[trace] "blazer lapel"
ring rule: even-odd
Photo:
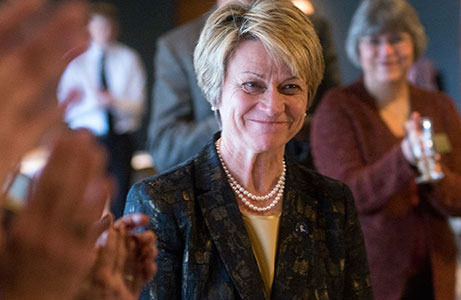
[[[313,237],[313,231],[318,228],[317,213],[318,201],[310,195],[315,195],[315,192],[311,186],[301,185],[299,179],[300,174],[292,174],[298,169],[290,162],[287,167],[287,173],[286,190],[284,199],[282,216],[279,231],[279,237],[274,280],[272,288],[272,299],[291,299],[293,297],[302,295],[301,299],[306,299],[311,297],[310,293],[314,292],[315,286],[318,286],[315,280],[315,257],[319,258],[318,253],[315,253],[315,241]]]
[[[214,145],[210,143],[205,151],[207,155],[203,156],[203,160],[197,162],[196,179],[196,185],[198,192],[197,200],[211,236],[231,278],[242,299],[267,299],[263,283],[256,260],[253,253],[250,240],[248,235],[232,190],[227,181],[227,179],[219,161]],[[214,141],[220,136],[215,136]]]

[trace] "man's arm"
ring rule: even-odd
[[[190,57],[180,57],[178,47],[161,38],[158,43],[155,61],[156,68],[151,121],[149,131],[149,147],[154,160],[154,164],[157,170],[162,171],[189,158],[198,152],[219,128],[209,104],[202,95],[197,92],[199,90],[191,66],[186,66],[184,60],[190,59],[192,65],[192,53],[183,53],[182,56],[189,55]]]

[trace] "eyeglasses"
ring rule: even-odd
[[[405,33],[385,33],[387,34],[382,34],[367,36],[363,37],[360,42],[367,46],[372,48],[376,48],[380,47],[384,45],[389,45],[396,49],[400,49],[400,48],[408,46],[411,41],[410,35]]]

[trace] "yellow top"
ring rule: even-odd
[[[252,246],[266,290],[267,294],[270,295],[274,277],[275,261],[279,227],[280,214],[273,216],[265,216],[243,215],[243,220],[249,235]]]

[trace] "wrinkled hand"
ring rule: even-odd
[[[5,298],[26,300],[31,299],[73,299],[94,262],[95,257],[94,245],[98,237],[110,224],[110,220],[106,218],[98,222],[103,210],[113,182],[106,174],[106,154],[89,132],[83,130],[61,136],[52,151],[48,163],[39,175],[38,180],[30,191],[27,204],[13,220],[6,233],[5,246],[0,255],[0,290]]]
[[[122,217],[117,222],[102,235],[98,241],[98,250],[97,259],[92,271],[85,285],[77,299],[82,300],[98,299],[103,300],[133,300],[138,299],[143,286],[147,282],[151,280],[156,271],[155,259],[157,255],[157,250],[155,246],[155,235],[150,231],[132,234],[131,231],[148,223],[148,217],[141,214],[135,214]]]
[[[45,132],[50,128],[60,124],[64,108],[57,106],[56,93],[56,87],[61,74],[70,60],[83,51],[87,45],[88,35],[86,30],[87,8],[84,3],[69,2],[63,3],[52,9],[50,2],[45,0],[22,0],[20,1],[5,1],[0,7],[0,89],[2,96],[0,103],[0,135],[2,142],[0,146],[0,184],[4,183],[8,173],[17,165],[24,153],[34,147]]]

